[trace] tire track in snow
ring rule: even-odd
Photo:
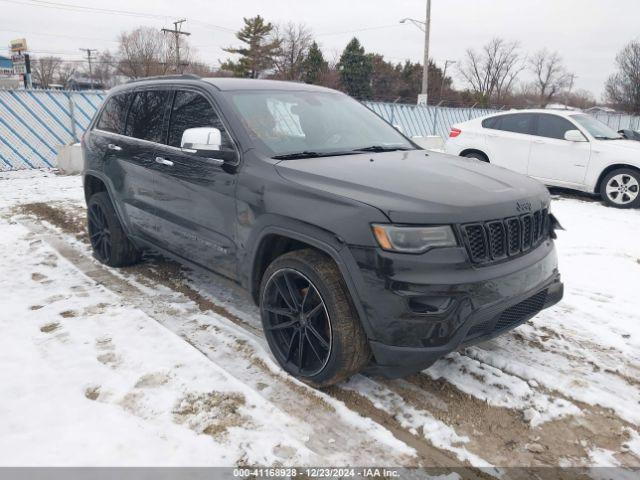
[[[76,241],[71,242],[62,235],[42,225],[24,220],[23,224],[47,243],[88,277],[112,291],[146,314],[186,340],[195,348],[224,368],[229,373],[286,413],[314,425],[315,434],[309,436],[308,447],[322,459],[333,458],[336,464],[379,464],[440,467],[460,467],[463,463],[454,455],[435,447],[425,439],[415,437],[386,419],[384,415],[364,411],[357,402],[346,405],[340,399],[315,390],[294,380],[282,373],[265,352],[266,343],[252,332],[256,328],[232,314],[233,321],[222,317],[219,309],[215,318],[202,312],[210,312],[206,298],[181,311],[180,303],[184,304],[184,294],[169,287],[154,293],[147,288],[139,288],[148,280],[157,281],[156,275],[137,277],[139,285],[135,285],[121,274],[116,275],[83,252],[82,244]],[[213,323],[224,333],[216,336],[199,327]],[[242,351],[249,343],[253,344],[250,352],[245,351],[244,362],[228,361],[242,355]],[[168,314],[161,306],[171,304]],[[274,387],[264,388],[269,381],[275,383]],[[234,347],[228,344],[228,338],[233,338]],[[207,338],[198,338],[201,334]],[[143,274],[139,271],[134,276]]]

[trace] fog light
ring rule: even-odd
[[[427,315],[437,315],[446,312],[451,306],[454,300],[450,297],[428,297],[414,297],[409,300],[409,307],[413,313]]]

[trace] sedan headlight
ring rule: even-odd
[[[457,246],[457,242],[451,226],[430,226],[426,227],[404,226],[400,226],[385,224],[373,224],[372,229],[375,237],[381,248],[390,251],[406,253],[422,253],[434,247],[452,247]]]

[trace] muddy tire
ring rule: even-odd
[[[344,380],[357,373],[369,362],[371,354],[367,338],[361,324],[342,276],[334,262],[327,256],[315,250],[305,249],[284,254],[271,263],[262,278],[260,289],[260,306],[263,328],[272,353],[283,369],[300,380],[317,388],[329,386]]]
[[[112,267],[121,267],[131,265],[139,262],[142,254],[128,238],[119,221],[107,192],[98,192],[90,198],[87,206],[88,224],[88,229],[91,245],[93,249],[94,257],[102,263]]]
[[[624,209],[640,207],[640,172],[629,168],[619,168],[608,173],[602,181],[600,191],[601,196],[605,204],[612,207]]]

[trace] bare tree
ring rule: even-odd
[[[582,89],[578,89],[567,94],[567,99],[566,104],[574,107],[582,109],[587,109],[596,105],[596,100],[593,94],[589,91]]]
[[[63,62],[63,61],[60,57],[50,56],[38,58],[32,63],[32,71],[33,79],[38,86],[42,88],[49,88],[52,84],[56,83],[56,76]]]
[[[278,78],[288,80],[301,81],[304,76],[304,63],[310,48],[313,42],[313,37],[309,28],[303,24],[295,24],[291,22],[283,25],[279,25],[274,28],[273,36],[278,41],[280,46],[274,59],[274,62]]]
[[[170,43],[170,39],[158,30],[148,27],[141,27],[130,32],[124,32],[120,35],[118,53],[119,57],[118,68],[119,73],[129,78],[138,78],[156,75],[162,75],[168,73],[172,68],[173,53]]]
[[[460,64],[460,72],[471,88],[478,100],[486,104],[493,102],[498,102],[510,92],[517,77],[525,67],[519,53],[519,44],[515,42],[508,42],[500,38],[494,38],[478,52],[472,49],[467,49],[465,58]]]
[[[56,73],[56,83],[57,83],[63,86],[63,88],[67,89],[73,76],[77,72],[74,64],[70,62],[65,62],[61,64]]]
[[[638,114],[640,113],[640,41],[636,40],[628,44],[616,57],[617,72],[609,77],[605,86],[605,98],[610,102],[623,110]]]
[[[544,107],[551,102],[554,97],[570,84],[571,78],[563,65],[562,60],[558,52],[551,52],[545,48],[540,50],[531,56],[528,61],[529,68],[535,77],[534,84],[539,100],[540,107]]]
[[[109,88],[115,85],[116,81],[115,80],[119,62],[110,51],[106,50],[97,55],[96,59],[93,63],[92,72],[94,82],[100,85],[104,88]],[[84,72],[88,77],[88,68],[85,68]]]

